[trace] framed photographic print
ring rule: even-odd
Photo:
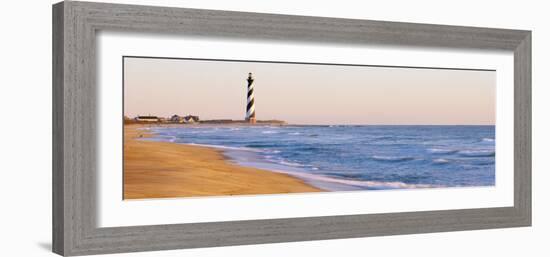
[[[526,226],[531,225],[531,31],[358,20],[67,1],[53,5],[53,250],[62,256],[358,237]]]

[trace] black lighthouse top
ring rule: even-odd
[[[255,80],[252,78],[252,73],[250,73],[249,72],[247,81],[250,83]]]

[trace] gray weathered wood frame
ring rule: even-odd
[[[78,255],[266,243],[450,231],[527,226],[531,225],[531,31],[373,21],[190,9],[66,1],[53,5],[53,251],[62,255]],[[96,85],[96,32],[100,30],[166,33],[199,36],[230,37],[249,39],[358,44],[374,44],[496,50],[506,50],[514,53],[514,147],[514,207],[509,207],[379,214],[374,214],[204,223],[102,228],[96,227]]]

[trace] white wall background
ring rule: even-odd
[[[157,5],[172,4],[194,8],[199,8],[367,19],[505,28],[527,29],[533,31],[533,228],[519,228],[352,239],[183,250],[126,254],[116,256],[280,256],[427,256],[550,256],[550,251],[547,244],[550,237],[550,203],[547,197],[550,193],[550,165],[544,161],[550,145],[550,120],[546,110],[550,109],[550,79],[548,75],[550,52],[550,29],[546,1],[485,1],[467,0],[453,1],[419,0],[354,1],[274,0],[264,1],[242,0],[213,0],[173,1],[157,1]],[[1,5],[0,76],[0,110],[3,117],[0,122],[0,200],[0,256],[55,256],[50,251],[51,241],[51,5],[54,1],[29,0],[25,1],[7,1]],[[127,0],[126,2],[145,3],[144,0]]]

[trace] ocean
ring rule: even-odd
[[[350,125],[334,126],[204,126],[199,126],[161,127],[149,128],[156,135],[148,140],[208,146],[222,149],[224,154],[232,161],[240,165],[264,169],[289,174],[319,188],[330,191],[399,189],[444,187],[462,187],[493,186],[495,182],[495,126],[354,126]]]

